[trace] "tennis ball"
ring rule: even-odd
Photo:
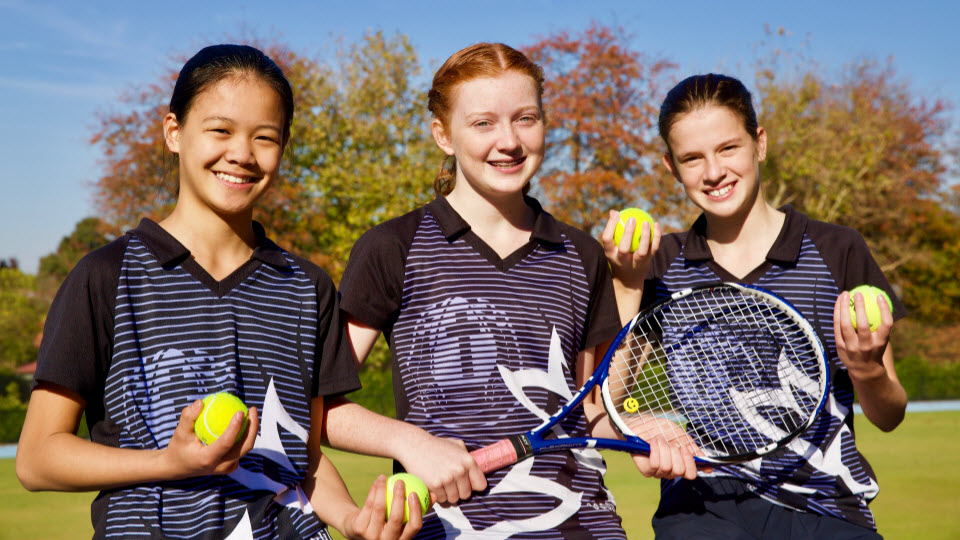
[[[642,230],[642,223],[647,221],[650,225],[652,235],[654,220],[647,212],[638,208],[627,208],[619,212],[619,220],[615,228],[613,240],[619,247],[625,228],[626,224],[629,218],[634,218],[636,222],[636,226],[631,245],[631,251],[635,251],[638,249]]]
[[[405,502],[411,492],[416,494],[421,504],[421,514],[424,515],[428,510],[430,503],[430,497],[429,492],[426,486],[420,479],[413,475],[408,473],[399,473],[393,475],[388,478],[386,488],[386,507],[385,520],[389,518],[390,510],[392,506],[394,484],[397,480],[401,480],[405,487]],[[409,505],[405,503],[403,521],[405,523],[409,521]]]
[[[239,442],[244,436],[248,423],[248,408],[239,398],[227,392],[218,392],[207,396],[202,400],[203,408],[194,425],[194,431],[202,442],[207,445],[212,444],[226,429],[235,413],[239,411],[243,413],[243,422],[235,442]]]
[[[892,303],[890,298],[885,291],[879,288],[867,285],[860,285],[850,291],[850,301],[849,305],[850,315],[854,329],[857,329],[857,324],[854,297],[854,293],[860,292],[864,299],[864,303],[871,332],[876,331],[881,322],[881,314],[879,305],[877,299],[878,295],[882,296],[890,308],[892,314]]]

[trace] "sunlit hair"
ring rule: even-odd
[[[660,109],[658,125],[660,135],[667,146],[668,151],[672,153],[669,144],[669,133],[673,126],[683,115],[712,106],[725,108],[741,120],[746,131],[756,143],[758,136],[758,120],[753,106],[751,94],[739,80],[722,74],[707,74],[688,77],[679,83],[669,91]]]
[[[428,94],[428,108],[432,115],[442,123],[445,129],[449,129],[450,111],[454,102],[457,85],[476,79],[497,77],[509,71],[515,71],[529,76],[535,82],[538,102],[542,115],[543,69],[522,53],[502,43],[479,43],[463,49],[450,56],[436,73]],[[456,159],[451,157],[444,160],[434,183],[436,193],[445,195],[451,192],[455,183]]]
[[[246,45],[220,44],[203,48],[185,63],[178,76],[169,105],[170,109],[180,123],[184,123],[192,106],[200,94],[210,87],[226,79],[253,76],[275,90],[281,98],[284,112],[284,140],[289,139],[289,131],[294,112],[293,92],[290,84],[277,64],[260,50]]]

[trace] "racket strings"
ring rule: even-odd
[[[803,328],[794,318],[761,299],[720,288],[701,291],[671,303],[639,320],[610,363],[607,391],[621,421],[629,433],[649,442],[658,437],[673,443],[695,447],[700,454],[712,457],[748,454],[794,434],[811,422],[819,401],[822,361]]]

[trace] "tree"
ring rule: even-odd
[[[790,203],[813,218],[849,226],[861,232],[886,275],[898,286],[912,314],[935,324],[952,319],[960,308],[960,284],[955,280],[960,230],[960,219],[945,180],[947,171],[945,157],[957,151],[948,138],[948,106],[941,100],[928,100],[915,96],[909,85],[899,80],[891,60],[882,65],[867,60],[848,65],[836,82],[827,81],[815,65],[802,63],[793,74],[770,68],[772,61],[758,69],[757,83],[761,122],[768,134],[768,152],[762,171],[767,197],[776,205]]]
[[[37,278],[39,291],[49,299],[69,273],[82,257],[91,251],[108,243],[112,237],[106,232],[108,228],[98,217],[87,217],[77,223],[73,232],[69,235],[62,238],[55,252],[47,255],[40,259]]]
[[[538,188],[557,217],[590,231],[603,222],[608,209],[641,204],[659,216],[676,216],[679,209],[686,205],[684,195],[659,164],[663,148],[656,130],[657,117],[667,75],[675,66],[663,58],[650,58],[630,48],[622,29],[612,29],[595,23],[579,34],[560,32],[524,48],[525,52],[545,70],[544,108],[547,119],[549,154],[540,172]]]
[[[296,110],[279,180],[266,195],[255,214],[279,244],[318,263],[338,279],[353,243],[364,230],[383,220],[410,209],[429,197],[428,161],[439,151],[433,150],[424,115],[423,91],[415,82],[419,69],[417,57],[405,35],[387,38],[380,32],[367,35],[362,42],[338,50],[336,66],[326,66],[281,45],[252,43],[280,64],[295,90]],[[115,233],[134,225],[143,216],[158,219],[169,213],[175,203],[178,180],[176,161],[164,148],[160,126],[177,73],[170,71],[161,76],[159,82],[127,94],[120,102],[120,110],[102,114],[90,142],[104,148],[103,175],[95,182],[97,204]]]
[[[297,144],[288,161],[289,177],[302,184],[307,195],[303,202],[307,205],[289,218],[304,225],[296,230],[297,239],[291,243],[323,266],[336,278],[341,274],[353,244],[362,232],[382,221],[408,211],[432,198],[430,171],[443,160],[428,133],[424,90],[415,81],[420,72],[417,56],[407,38],[399,34],[390,39],[378,32],[369,35],[361,42],[339,51],[337,71],[328,73],[324,84],[315,87],[322,98],[306,115],[297,119]],[[275,228],[284,219],[270,219]]]
[[[23,273],[16,268],[4,267],[0,269],[0,371],[7,371],[36,359],[37,350],[33,342],[36,335],[41,331],[43,315],[46,305],[36,295],[36,281],[34,277]]]

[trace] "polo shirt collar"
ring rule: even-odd
[[[782,228],[777,238],[766,256],[767,261],[781,265],[795,263],[799,258],[802,241],[809,217],[797,211],[790,205],[785,205],[778,209],[785,213],[785,220]],[[705,216],[701,214],[689,230],[683,249],[683,256],[685,260],[692,262],[712,260],[713,258],[706,240],[706,228],[707,224]]]
[[[439,195],[427,205],[429,211],[434,215],[445,238],[450,242],[470,229],[470,225],[456,212],[443,195]],[[544,244],[562,245],[564,241],[560,225],[553,216],[544,210],[538,201],[532,197],[524,196],[524,202],[535,212],[535,220],[533,230],[530,238]]]
[[[138,237],[163,267],[168,268],[181,263],[189,257],[190,251],[158,224],[149,218],[142,218],[136,229],[130,232]],[[264,227],[254,220],[253,227],[257,244],[252,255],[253,258],[275,267],[288,268],[289,263],[284,256],[283,250],[266,237]]]

